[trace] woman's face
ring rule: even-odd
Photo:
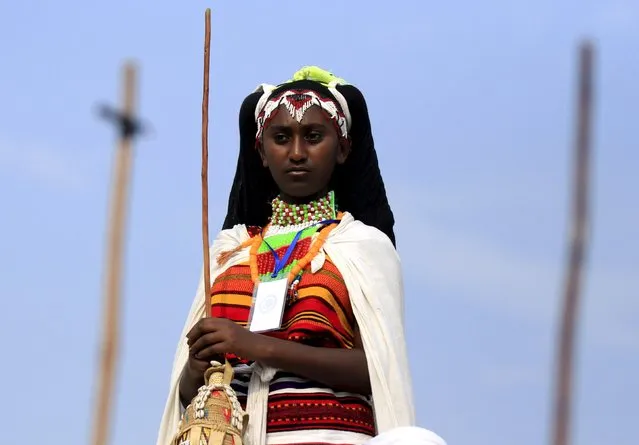
[[[348,144],[340,139],[332,122],[318,106],[313,106],[308,109],[300,122],[296,121],[282,104],[264,131],[260,152],[264,166],[268,167],[274,180],[280,189],[281,198],[289,202],[298,202],[314,199],[328,192],[329,181],[337,164],[342,164],[346,159],[349,149]]]

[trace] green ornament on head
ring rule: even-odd
[[[308,80],[315,81],[322,84],[327,87],[333,87],[336,85],[346,85],[347,83],[345,80],[336,76],[332,73],[317,66],[305,66],[294,73],[293,78],[284,83],[302,80]]]

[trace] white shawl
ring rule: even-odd
[[[411,382],[404,335],[403,318],[403,286],[400,262],[396,251],[387,236],[380,231],[355,220],[350,214],[345,213],[340,223],[328,236],[321,253],[329,256],[344,278],[361,335],[369,369],[376,423],[379,434],[397,427],[414,426],[414,412]],[[187,334],[194,324],[204,316],[204,285],[201,277],[196,295],[177,347],[170,383],[170,389],[158,436],[157,445],[169,445],[177,431],[181,413],[179,393],[179,383],[182,371],[188,358]],[[275,370],[257,366],[250,381],[247,408],[249,419],[248,445],[265,445],[265,421],[268,384]],[[230,251],[249,238],[245,225],[239,225],[220,233],[210,249],[211,261],[211,281],[230,266],[246,262],[249,255],[249,247],[237,252],[221,267],[217,266],[216,258],[221,252]]]

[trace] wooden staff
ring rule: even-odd
[[[593,49],[589,43],[583,43],[580,47],[577,127],[575,145],[575,161],[572,212],[572,225],[569,240],[562,319],[557,360],[553,434],[552,445],[568,445],[570,440],[572,387],[573,379],[574,338],[577,326],[583,264],[585,257],[587,244],[589,191],[589,175],[592,104],[592,77]]]
[[[201,170],[202,192],[202,236],[203,252],[204,274],[204,294],[206,315],[210,316],[211,307],[210,300],[211,283],[210,276],[210,254],[208,212],[208,116],[209,94],[209,77],[210,55],[210,38],[211,32],[210,15],[211,11],[208,7],[205,12],[205,30],[204,53],[204,71],[203,90],[202,113],[202,165]]]
[[[108,229],[107,249],[104,280],[102,340],[98,383],[95,401],[92,445],[105,445],[108,440],[112,402],[114,392],[119,342],[119,320],[121,284],[127,199],[132,163],[132,139],[140,129],[133,118],[135,97],[136,69],[131,63],[126,63],[123,72],[123,107],[121,113],[106,108],[102,110],[102,116],[115,122],[119,129],[120,134],[115,154]]]

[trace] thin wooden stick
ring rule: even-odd
[[[582,276],[582,269],[586,254],[589,220],[589,175],[592,104],[592,77],[593,49],[589,43],[582,43],[580,50],[577,131],[575,143],[575,158],[571,237],[568,243],[569,254],[567,261],[562,320],[557,356],[556,385],[552,445],[568,445],[570,441],[572,392],[573,380],[574,337],[577,327]]]
[[[210,55],[210,38],[211,32],[210,15],[211,11],[208,7],[205,12],[205,30],[204,53],[204,71],[203,90],[202,113],[202,167],[201,171],[202,189],[202,235],[203,251],[204,273],[204,284],[205,306],[207,316],[210,316],[211,305],[210,302],[210,292],[211,288],[210,277],[210,269],[208,207],[208,117],[209,95],[209,77]]]
[[[123,107],[121,125],[122,132],[115,155],[110,211],[110,221],[108,232],[103,308],[102,344],[97,392],[95,403],[92,445],[106,445],[109,435],[112,401],[114,390],[119,347],[119,318],[122,271],[127,198],[132,162],[132,138],[134,131],[132,126],[125,128],[132,120],[134,109],[136,70],[132,64],[125,64],[124,69]]]

